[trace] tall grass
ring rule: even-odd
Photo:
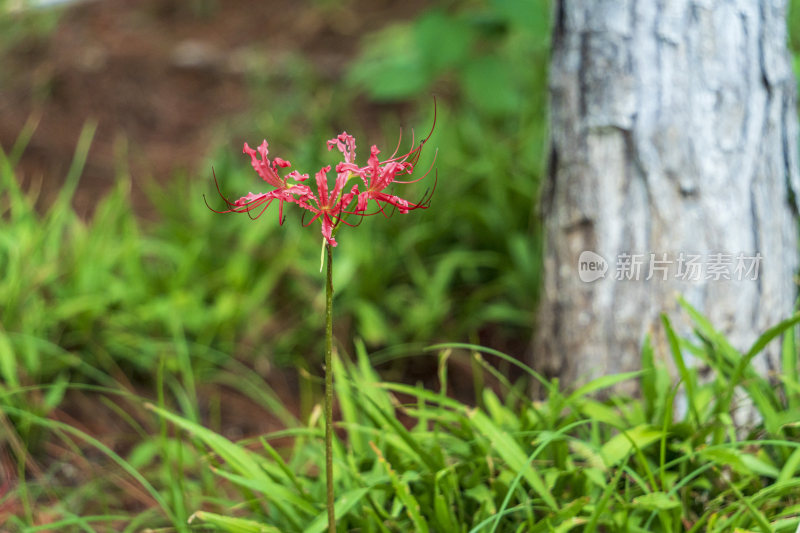
[[[800,391],[795,365],[776,378],[758,376],[748,363],[767,343],[782,335],[787,361],[796,356],[793,333],[800,315],[793,316],[765,332],[746,353],[736,352],[695,310],[684,304],[695,319],[703,344],[672,338],[672,356],[678,367],[686,349],[708,360],[714,371],[713,379],[701,381],[690,368],[675,382],[646,343],[641,372],[605,376],[572,391],[562,390],[506,354],[472,345],[453,344],[430,347],[428,354],[439,361],[439,390],[382,381],[361,344],[353,361],[335,360],[340,421],[335,461],[339,528],[344,531],[621,531],[795,531],[800,521],[800,440],[798,433]],[[214,473],[241,489],[241,505],[232,505],[223,513],[200,510],[192,516],[225,531],[321,531],[325,530],[322,429],[318,410],[308,424],[237,444],[171,411],[151,405],[154,413],[199,439],[210,450]],[[466,404],[452,398],[458,384],[450,379],[448,360],[467,356],[500,386],[501,394],[487,386]],[[486,353],[520,367],[529,379],[541,380],[549,394],[543,402],[530,401],[518,384],[508,383],[481,355]],[[731,415],[738,407],[731,391],[741,387],[764,422],[745,431],[734,425]],[[638,380],[643,396],[636,399],[616,396],[601,402],[593,394],[626,380]],[[676,395],[685,395],[690,408],[676,414]]]
[[[706,320],[684,302],[685,310],[695,317],[699,342],[671,337],[672,357],[677,367],[688,350],[708,361],[714,373],[700,380],[692,368],[673,381],[648,342],[642,351],[642,371],[602,377],[575,390],[563,390],[506,354],[466,343],[431,346],[426,355],[438,361],[438,383],[435,389],[382,381],[363,344],[358,342],[354,359],[335,357],[338,438],[334,440],[338,528],[345,531],[714,531],[795,531],[800,521],[800,433],[800,397],[793,330],[800,320],[797,314],[765,332],[746,353],[736,352]],[[94,394],[115,394],[136,419],[147,409],[157,418],[144,416],[140,443],[126,458],[83,431],[15,405],[13,398],[31,390],[6,388],[0,398],[4,414],[36,425],[66,442],[82,443],[84,455],[93,448],[115,465],[111,472],[130,488],[146,492],[154,506],[136,515],[107,501],[106,512],[82,514],[67,504],[70,498],[88,498],[98,487],[60,494],[64,503],[51,507],[51,528],[79,528],[84,531],[133,531],[145,526],[230,531],[324,531],[326,524],[321,408],[318,404],[305,422],[295,420],[282,430],[237,442],[178,412],[161,396],[153,403],[119,391],[96,388]],[[27,501],[29,511],[6,523],[11,530],[36,531],[34,503],[47,500],[48,489],[39,482],[23,482],[11,496]],[[785,365],[781,375],[765,377],[754,373],[747,363],[768,343],[782,337]],[[471,401],[465,394],[459,359],[469,360],[487,386],[476,389]],[[601,402],[594,393],[634,379],[643,393],[637,399],[615,395]],[[747,429],[734,424],[732,416],[743,399],[754,405],[760,421]],[[526,377],[512,384],[487,361],[487,356],[518,366]],[[548,393],[543,401],[532,401],[524,392],[526,380],[540,380]],[[689,409],[675,410],[676,396],[684,395]],[[744,392],[744,398],[731,393],[738,388]]]

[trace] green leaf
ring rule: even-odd
[[[60,431],[76,437],[92,446],[110,458],[142,486],[158,504],[168,519],[175,521],[175,517],[171,507],[164,498],[143,475],[128,462],[107,446],[92,436],[73,427],[68,424],[47,418],[40,417],[27,411],[16,408],[10,405],[3,405],[2,409],[5,413],[25,418],[36,425],[52,431]]]
[[[358,332],[368,344],[385,344],[387,339],[386,332],[390,329],[383,315],[378,307],[370,302],[360,302],[360,304],[355,310],[358,321]]]
[[[783,466],[776,481],[778,483],[788,481],[792,479],[800,466],[800,447],[795,449],[786,461]]]
[[[800,396],[795,392],[798,388],[798,364],[796,334],[796,328],[791,328],[786,332],[781,352],[781,360],[782,378],[787,382],[785,391],[789,408],[792,410],[800,409]]]
[[[598,401],[591,399],[584,399],[577,402],[577,408],[583,415],[596,421],[611,425],[613,427],[617,427],[621,421],[619,410]]]
[[[602,457],[598,451],[589,443],[576,439],[569,442],[569,448],[576,457],[584,459],[590,468],[596,468],[606,472],[606,467]]]
[[[235,444],[226,438],[200,425],[152,404],[147,403],[146,408],[176,425],[192,433],[218,454],[230,467],[243,476],[254,479],[266,476],[256,460],[248,450]]]
[[[60,404],[66,391],[70,384],[69,375],[67,372],[60,372],[57,376],[52,385],[48,390],[44,398],[43,404],[47,411],[48,412]]]
[[[468,418],[478,431],[488,439],[497,453],[509,466],[514,471],[521,472],[524,478],[544,502],[553,510],[558,510],[558,504],[542,479],[529,462],[525,453],[507,432],[497,426],[483,412],[476,410],[469,410]]]
[[[240,518],[229,517],[213,513],[202,511],[198,511],[189,518],[189,523],[191,523],[196,519],[209,523],[219,528],[228,533],[281,533],[280,529],[253,521]]]
[[[571,530],[576,527],[585,525],[588,521],[588,519],[580,517],[572,517],[563,521],[553,529],[553,533],[565,533]]]
[[[366,91],[375,100],[398,100],[410,97],[422,91],[431,81],[431,77],[425,66],[415,42],[412,28],[407,24],[397,24],[388,27],[373,35],[367,37],[360,57],[352,64],[348,73],[349,84]]]
[[[301,520],[296,511],[301,511],[306,515],[317,512],[314,506],[309,502],[276,482],[264,471],[259,462],[251,452],[220,435],[200,425],[154,405],[147,403],[146,408],[191,433],[215,452],[235,473],[217,469],[217,474],[243,486],[259,491],[263,494],[291,521],[295,524],[299,524]]]
[[[656,384],[656,368],[653,348],[650,334],[646,334],[642,351],[642,373],[640,381],[641,387],[641,392],[645,405],[645,415],[648,420],[652,421],[655,413],[658,400]]]
[[[600,454],[604,461],[607,468],[614,466],[625,458],[637,448],[641,450],[661,438],[663,432],[648,425],[641,425],[627,431],[623,431],[613,437],[601,447]]]
[[[387,442],[399,448],[402,452],[407,454],[412,457],[413,461],[426,466],[430,471],[438,471],[443,465],[439,464],[436,457],[426,451],[415,436],[408,430],[397,419],[394,411],[385,411],[371,396],[362,394],[360,397],[366,400],[363,404],[364,410],[373,420],[376,425],[380,426],[385,424],[387,436],[398,437],[395,439],[387,439]]]
[[[654,492],[638,497],[634,498],[632,503],[634,507],[638,507],[650,510],[664,511],[680,507],[680,503],[674,495],[661,492]]]
[[[689,410],[696,423],[700,425],[700,417],[697,408],[696,386],[694,374],[690,372],[686,365],[680,346],[680,342],[672,327],[670,322],[666,314],[662,314],[662,320],[668,340],[673,359],[677,367],[682,380],[686,389],[686,398],[689,405]]]
[[[429,530],[427,522],[421,513],[421,508],[419,502],[413,495],[407,482],[401,479],[374,443],[370,443],[378,458],[379,463],[382,464],[391,481],[397,500],[401,502],[407,514],[414,526],[414,531],[422,533],[428,533]]]
[[[11,344],[5,332],[0,331],[0,377],[2,377],[6,384],[12,387],[18,387],[20,383],[18,377],[17,361]]]
[[[567,403],[571,403],[577,399],[606,388],[612,387],[617,384],[637,377],[641,375],[643,371],[634,371],[625,373],[613,374],[599,377],[582,386],[573,392],[567,399]]]
[[[337,521],[343,517],[370,491],[369,487],[365,488],[360,488],[351,490],[340,495],[336,500],[334,504],[334,511]],[[323,533],[328,527],[327,509],[315,517],[315,519],[304,529],[304,533]]]
[[[440,475],[446,475],[448,471],[444,470],[436,475],[436,482],[434,486],[434,514],[436,521],[437,530],[446,531],[458,531],[458,517],[454,515],[453,509],[451,507],[449,500],[445,495],[440,485]]]
[[[293,508],[302,511],[307,515],[315,514],[317,510],[313,504],[285,486],[272,480],[267,476],[256,475],[252,477],[240,475],[220,469],[212,469],[217,475],[226,479],[237,485],[253,490],[264,495],[268,501],[272,502],[283,512],[291,516],[295,516],[293,510],[285,505],[287,503],[291,504]]]
[[[769,329],[756,340],[745,355],[745,358],[742,363],[742,366],[746,366],[753,357],[760,352],[774,339],[800,322],[800,312],[784,320]]]
[[[775,466],[756,456],[745,452],[742,456],[742,461],[744,465],[748,467],[751,471],[760,476],[775,479],[780,475],[780,471]]]
[[[425,14],[417,20],[414,27],[415,39],[416,44],[425,63],[428,72],[439,73],[443,70],[454,67],[469,59],[475,35],[473,28],[459,17],[447,14],[440,10],[435,10]]]
[[[737,473],[744,476],[758,475],[775,479],[779,476],[780,472],[775,466],[771,465],[751,454],[743,452],[739,450],[725,447],[711,447],[699,451],[700,456],[716,463],[721,466],[725,465],[731,468]]]
[[[517,87],[514,71],[518,67],[491,56],[482,56],[474,59],[465,66],[461,73],[461,80],[467,100],[477,108],[491,115],[507,115],[515,113],[520,108],[522,96]]]

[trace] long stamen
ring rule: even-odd
[[[214,212],[220,214],[224,214],[232,212],[233,211],[229,209],[227,210],[217,210],[211,207],[206,198],[205,194],[203,194],[203,198],[205,203],[208,208],[209,209]]]
[[[422,180],[427,177],[434,166],[438,155],[438,148],[435,152],[433,160],[431,164],[425,174],[418,178],[414,180],[394,180],[394,183],[404,184],[408,184],[415,183]]]

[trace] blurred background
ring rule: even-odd
[[[282,227],[275,206],[255,222],[242,215],[216,215],[204,203],[221,210],[211,171],[228,197],[237,198],[262,186],[241,146],[269,140],[271,152],[308,174],[335,160],[324,142],[344,130],[357,138],[359,163],[365,164],[372,143],[391,154],[402,133],[402,149],[431,129],[436,101],[437,123],[417,168],[423,172],[435,163],[436,174],[402,190],[404,198],[420,198],[437,182],[430,208],[388,218],[374,217],[337,235],[335,270],[335,334],[340,354],[369,351],[373,365],[388,379],[434,384],[438,362],[424,347],[443,341],[481,344],[521,358],[530,343],[540,282],[541,234],[536,199],[546,163],[549,3],[545,0],[266,0],[91,0],[71,2],[0,0],[0,398],[0,528],[8,516],[25,515],[29,524],[50,521],[48,504],[68,494],[71,512],[146,508],[154,502],[95,447],[61,435],[63,423],[101,440],[158,486],[174,482],[170,464],[157,458],[167,450],[183,450],[180,438],[161,445],[143,437],[168,431],[128,395],[150,398],[235,440],[306,420],[320,399],[324,303],[318,227],[303,228],[299,212],[289,211]],[[214,488],[214,481],[202,476],[174,489],[185,509],[199,509],[201,486]],[[451,393],[468,399],[474,394],[469,358],[452,358],[466,366]],[[21,497],[4,498],[4,488],[27,477],[38,481]],[[800,21],[794,7],[789,22],[796,55]],[[179,460],[188,469],[202,460],[187,449]]]
[[[113,233],[107,242],[79,252],[65,235],[55,263],[20,267],[29,274],[47,269],[25,285],[25,298],[4,299],[4,330],[41,337],[93,364],[101,362],[95,346],[129,375],[141,370],[147,377],[160,349],[147,347],[153,340],[179,336],[212,359],[235,356],[282,365],[316,365],[320,344],[321,277],[318,272],[319,238],[291,212],[285,225],[278,228],[276,211],[253,223],[245,217],[215,215],[203,203],[222,208],[211,178],[214,170],[226,195],[236,198],[261,186],[240,146],[267,138],[272,152],[310,174],[332,160],[324,142],[344,129],[356,136],[362,164],[372,143],[390,154],[401,135],[406,150],[412,135],[429,132],[436,98],[439,119],[418,168],[428,169],[437,151],[438,186],[430,209],[387,220],[374,218],[356,230],[343,231],[337,254],[337,336],[347,351],[358,338],[373,352],[385,349],[413,351],[434,341],[474,341],[520,355],[529,341],[538,284],[538,244],[534,202],[543,165],[548,13],[543,1],[410,2],[142,1],[95,0],[47,8],[7,1],[0,27],[0,144],[15,169],[15,177],[43,215],[58,204],[56,198],[68,189],[69,205],[85,231]],[[29,378],[45,379],[60,371],[62,362],[19,369]],[[420,198],[435,180],[433,175],[404,194]],[[110,193],[116,199],[111,214],[100,210]],[[95,127],[93,138],[79,147],[79,137]],[[76,157],[86,161],[69,176]],[[33,307],[44,316],[30,319]]]
[[[437,182],[430,209],[371,219],[339,233],[335,264],[335,335],[342,355],[365,349],[378,370],[389,378],[433,384],[438,362],[423,349],[439,341],[476,342],[521,357],[530,340],[539,282],[540,239],[535,207],[546,142],[546,91],[549,13],[545,0],[388,1],[106,0],[59,2],[0,1],[0,384],[5,414],[0,417],[0,479],[21,481],[27,471],[43,482],[23,499],[12,498],[0,506],[0,519],[27,511],[29,524],[48,520],[44,503],[60,496],[59,487],[79,487],[74,513],[89,512],[105,497],[106,508],[148,506],[149,499],[123,487],[123,497],[106,488],[109,467],[84,448],[55,439],[54,424],[63,423],[96,437],[155,477],[172,475],[155,461],[159,448],[140,437],[160,431],[151,414],[124,402],[118,394],[160,399],[167,406],[232,438],[251,436],[305,419],[319,400],[325,303],[318,227],[303,228],[299,212],[289,211],[282,227],[275,206],[257,221],[210,211],[223,208],[211,175],[215,173],[224,194],[235,199],[262,186],[241,146],[269,140],[271,152],[308,174],[335,160],[324,142],[344,130],[357,137],[359,163],[365,164],[372,143],[388,154],[431,130],[436,102],[437,125],[417,167],[423,172],[435,162],[435,173],[402,191],[405,198],[420,198]],[[453,392],[471,398],[472,374]],[[101,397],[85,388],[104,387]]]

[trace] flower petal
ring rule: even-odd
[[[294,170],[285,176],[299,182],[303,182],[309,178],[309,174],[301,174],[296,170]]]
[[[336,240],[332,237],[333,223],[329,215],[325,214],[322,218],[322,235],[330,245],[334,247],[337,246]]]
[[[317,185],[319,201],[321,206],[325,205],[329,205],[327,178],[327,174],[331,169],[330,165],[323,167],[317,172],[315,176]]]
[[[234,202],[234,206],[245,206],[254,202],[260,199],[265,198],[272,195],[269,193],[255,193],[250,192],[245,196],[238,199]]]
[[[257,149],[257,153],[262,157],[260,161],[256,156],[256,151],[249,147],[248,143],[244,143],[243,152],[251,157],[251,165],[260,177],[274,187],[279,188],[283,186],[276,172],[270,165],[268,157],[268,144],[265,139]]]
[[[335,144],[336,148],[343,154],[346,163],[352,163],[355,161],[356,153],[356,146],[354,137],[344,132],[343,132],[335,138],[328,141],[327,142],[329,152]]]

